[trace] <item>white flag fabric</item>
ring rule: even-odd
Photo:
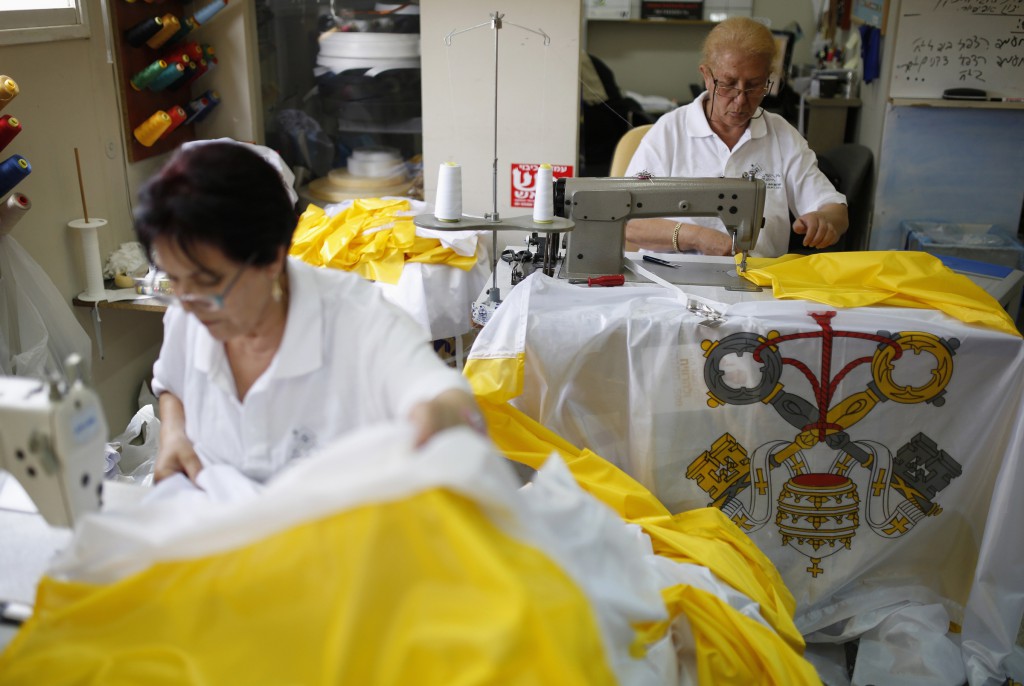
[[[803,301],[771,301],[716,305],[720,318],[687,306],[685,294],[658,287],[581,288],[536,273],[513,289],[475,341],[468,364],[506,360],[522,391],[510,403],[573,445],[593,451],[634,477],[675,513],[713,505],[729,515],[774,563],[797,601],[796,623],[808,641],[849,640],[889,621],[905,630],[926,625],[912,608],[936,607],[947,615],[952,634],[939,630],[932,683],[1002,683],[1024,609],[1024,472],[1024,345],[1021,338],[962,323],[933,310],[875,307],[844,309]],[[960,674],[942,665],[950,639],[960,646]],[[898,659],[885,684],[922,683],[897,676]]]

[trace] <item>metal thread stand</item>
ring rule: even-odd
[[[488,299],[496,305],[501,302],[497,279],[497,231],[502,230],[520,230],[549,233],[558,233],[571,230],[574,225],[572,221],[558,217],[549,222],[534,222],[531,216],[514,217],[504,220],[500,217],[497,206],[498,158],[498,80],[499,58],[499,33],[505,23],[543,37],[545,46],[550,45],[550,37],[541,30],[535,30],[509,22],[504,22],[504,14],[497,11],[490,14],[490,20],[468,28],[449,32],[444,39],[445,45],[451,47],[454,36],[485,27],[494,31],[494,101],[493,124],[492,191],[492,211],[485,214],[483,219],[463,215],[462,219],[455,222],[441,221],[430,215],[419,215],[414,218],[414,225],[437,230],[447,230],[490,229],[492,234],[492,286],[488,293]]]

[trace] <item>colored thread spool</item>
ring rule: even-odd
[[[160,138],[165,138],[168,136],[183,123],[186,122],[187,114],[184,108],[177,105],[166,111],[170,118],[170,124],[163,132],[160,136]]]
[[[180,22],[175,15],[169,13],[161,16],[162,25],[160,31],[148,39],[144,44],[151,48],[157,49],[164,45],[164,44],[181,29]]]
[[[0,206],[0,237],[9,234],[31,207],[31,203],[29,199],[26,195],[19,193],[15,193],[9,196],[7,201]]]
[[[4,109],[10,101],[14,99],[19,94],[20,90],[16,82],[8,76],[4,75],[0,75],[0,110]]]
[[[169,65],[163,60],[158,59],[153,62],[133,76],[130,81],[132,88],[138,91],[141,91],[150,85],[157,76],[165,70]]]
[[[146,147],[151,147],[171,124],[171,118],[169,114],[162,110],[158,110],[144,122],[134,129],[133,134],[137,141],[142,145]]]
[[[205,106],[193,119],[194,122],[200,122],[207,118],[210,114],[221,102],[221,98],[218,91],[213,90],[208,90],[203,97],[208,102]]]
[[[179,62],[186,63],[200,59],[203,56],[201,48],[197,42],[193,41],[188,43],[182,44],[166,53],[162,58],[169,63],[175,63]]]
[[[451,161],[440,164],[435,207],[435,219],[444,222],[456,222],[462,219],[461,176],[461,166]]]
[[[185,44],[185,52],[193,61],[197,62],[205,57],[204,51],[201,45],[197,41],[192,41]]]
[[[19,183],[31,173],[31,166],[27,159],[17,154],[10,157],[0,164],[0,197],[4,197]]]
[[[184,85],[189,85],[205,74],[210,71],[216,66],[218,62],[217,58],[213,57],[201,61],[195,71],[190,74]]]
[[[155,77],[148,87],[151,91],[158,92],[165,89],[180,78],[185,73],[186,69],[184,65],[179,62],[174,64],[168,64],[163,71]]]
[[[172,45],[177,43],[184,39],[189,34],[198,27],[198,24],[193,17],[189,17],[180,22],[181,27],[178,32],[167,41],[167,45]]]
[[[189,124],[204,120],[209,113],[220,101],[220,97],[218,92],[214,90],[208,90],[202,95],[188,102],[185,108],[188,114],[185,124]]]
[[[0,150],[1,152],[22,129],[21,125],[18,119],[9,114],[0,116]]]
[[[191,61],[186,64],[186,68],[182,74],[168,86],[168,90],[176,91],[193,81],[200,65],[197,61]]]
[[[133,47],[139,48],[160,31],[163,25],[163,21],[161,17],[150,17],[136,24],[125,31],[125,39],[127,43]]]
[[[533,222],[538,223],[552,223],[554,217],[553,194],[553,171],[550,164],[541,164],[535,176],[535,190],[533,212]]]
[[[87,285],[86,290],[79,295],[80,300],[92,302],[106,299],[106,292],[103,279],[98,240],[98,229],[108,224],[106,219],[92,218],[94,219],[77,219],[69,222],[68,226],[81,232],[83,248],[83,256]]]
[[[9,234],[15,226],[27,212],[31,207],[31,203],[29,199],[26,195],[19,193],[14,193],[8,197],[7,201],[0,206],[0,236]]]
[[[214,0],[195,12],[193,17],[198,24],[201,25],[206,24],[217,13],[226,6],[228,0]]]

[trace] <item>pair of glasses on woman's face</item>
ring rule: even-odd
[[[214,312],[223,310],[226,299],[239,280],[244,271],[252,264],[255,257],[253,254],[245,262],[235,273],[219,294],[200,294],[184,293],[162,294],[156,297],[161,300],[176,301],[195,311]],[[156,273],[154,270],[154,278]]]
[[[743,89],[733,86],[720,84],[718,79],[714,76],[713,72],[709,69],[714,86],[714,91],[717,96],[726,99],[733,99],[737,98],[741,95],[745,95],[748,100],[759,99],[767,95],[773,82],[769,79],[764,85],[751,88]]]

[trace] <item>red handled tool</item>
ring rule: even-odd
[[[575,284],[586,284],[590,287],[597,286],[609,287],[614,286],[622,286],[625,282],[625,276],[620,274],[614,275],[607,275],[596,277],[592,277],[585,279],[570,279],[568,283]]]

